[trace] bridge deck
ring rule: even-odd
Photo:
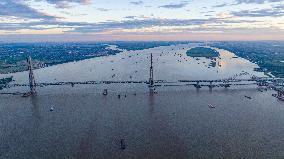
[[[207,80],[179,80],[175,81],[159,80],[155,80],[156,85],[157,84],[180,84],[187,83],[187,85],[195,85],[191,83],[197,83],[201,86],[221,86],[225,84],[230,85],[239,85],[252,84],[250,83],[242,83],[242,84],[239,82],[255,82],[254,84],[260,83],[275,82],[279,82],[284,83],[284,79],[280,78],[257,78],[255,79],[227,79]],[[147,81],[84,81],[78,82],[72,81],[74,82],[63,82],[43,83],[36,83],[36,86],[42,86],[61,85],[86,85],[105,84],[149,84],[149,82]],[[3,86],[6,87],[18,87],[29,86],[28,82],[23,84],[10,84]],[[206,83],[210,83],[211,84],[206,84]],[[238,83],[240,84],[235,84]]]

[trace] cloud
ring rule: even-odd
[[[15,17],[20,18],[35,19],[54,20],[59,17],[52,16],[41,12],[39,12],[39,11],[19,2],[20,1],[12,0],[1,0],[0,5],[0,16],[5,17]]]
[[[249,4],[253,3],[258,4],[262,4],[266,2],[281,2],[284,0],[236,0],[236,4],[243,4],[241,3]]]
[[[214,18],[206,19],[161,19],[157,18],[135,19],[130,19],[135,17],[129,16],[127,20],[119,21],[112,21],[97,23],[75,22],[53,21],[30,22],[28,23],[0,23],[0,30],[11,30],[30,29],[41,30],[55,28],[69,28],[70,32],[87,33],[85,32],[91,33],[95,33],[112,30],[121,29],[139,29],[149,27],[162,26],[160,27],[166,26],[164,27],[171,26],[189,26],[206,24],[217,23],[221,23],[242,22],[240,21],[232,21],[221,19]],[[42,24],[46,26],[45,28],[41,28]]]
[[[95,33],[111,31],[120,30],[135,30],[151,28],[155,27],[160,28],[176,28],[175,31],[178,28],[189,27],[193,27],[200,28],[200,30],[202,30],[201,26],[203,25],[207,25],[214,24],[214,25],[219,24],[222,26],[226,24],[233,24],[249,22],[250,23],[257,22],[253,20],[252,21],[236,20],[229,20],[216,18],[200,19],[166,19],[152,18],[148,18],[146,19],[130,19],[122,21],[118,21],[90,24],[84,24],[66,32],[87,33]],[[132,18],[136,18],[134,17],[129,17]]]
[[[126,16],[123,18],[128,19],[134,19],[138,17],[136,16]]]
[[[56,8],[69,8],[73,6],[70,4],[74,3],[72,4],[76,3],[74,4],[86,5],[91,4],[91,0],[36,0],[39,1],[46,1],[47,3],[55,5]]]
[[[279,17],[284,16],[284,5],[277,5],[270,9],[266,9],[252,10],[244,10],[236,12],[232,12],[231,14],[238,17]]]
[[[284,10],[284,4],[279,5],[273,6],[274,9],[277,9]]]
[[[130,3],[130,4],[137,5],[141,5],[145,2],[141,1],[133,1],[131,2]]]
[[[236,1],[231,4],[229,3],[224,3],[217,5],[211,6],[214,8],[219,8],[223,7],[236,5],[243,4],[261,4],[268,3],[279,2],[283,2],[284,0],[234,0]]]
[[[97,8],[97,10],[105,12],[110,11],[112,9],[101,8]]]
[[[185,7],[188,3],[188,1],[183,1],[179,3],[173,3],[165,5],[162,5],[158,7],[160,8],[175,9],[177,9]]]
[[[214,15],[215,17],[205,14],[210,17],[199,19],[178,19],[154,18],[154,16],[126,16],[121,20],[92,23],[84,22],[72,22],[64,21],[64,19],[49,15],[41,12],[27,5],[27,3],[19,3],[24,1],[12,0],[0,0],[0,18],[3,18],[0,22],[0,31],[13,34],[20,34],[28,32],[39,33],[46,31],[45,33],[51,33],[50,30],[56,30],[56,33],[60,33],[71,34],[75,33],[84,34],[96,34],[104,35],[117,34],[121,32],[121,34],[135,33],[140,34],[146,34],[151,32],[153,34],[163,33],[164,34],[176,32],[223,32],[228,31],[236,32],[240,30],[246,31],[252,28],[265,28],[269,26],[277,29],[278,23],[276,24],[266,23],[253,20],[237,20],[245,18],[237,18],[240,17],[275,17],[284,16],[284,5],[272,4],[270,9],[244,10],[232,12],[222,12],[222,14]],[[179,3],[170,4],[161,6],[159,7],[174,9],[185,7],[188,3],[188,1],[182,1]],[[89,4],[90,1],[75,0],[71,0],[66,4],[71,5],[77,4],[82,5]],[[39,1],[48,1],[52,4],[57,5],[58,0],[36,0]],[[108,11],[111,9],[101,8],[93,8],[102,11]],[[60,0],[60,2],[67,2],[67,0]],[[213,13],[209,9],[206,13]],[[222,4],[218,6],[226,5],[227,4]],[[19,20],[23,17],[23,21]],[[11,20],[15,17],[16,20]]]
[[[64,37],[62,41],[75,40],[71,37],[76,35],[81,36],[91,36],[93,40],[100,36],[107,37],[115,37],[119,35],[118,41],[121,38],[128,38],[132,35],[132,39],[138,39],[134,37],[145,35],[153,37],[163,35],[171,35],[180,34],[184,35],[201,34],[237,34],[250,34],[255,32],[257,36],[260,32],[264,34],[265,33],[271,35],[269,32],[278,32],[282,30],[276,27],[278,26],[266,25],[263,21],[249,20],[242,20],[218,18],[196,19],[163,19],[155,18],[135,19],[131,19],[136,17],[129,17],[130,19],[126,19],[122,21],[110,21],[98,23],[74,22],[55,21],[43,22],[15,23],[10,23],[0,22],[0,30],[5,31],[10,35],[18,35],[14,37],[24,37],[23,33],[21,33],[21,29],[35,30],[39,32],[50,29],[57,29],[62,30],[63,34],[54,35],[60,37]],[[53,41],[60,39],[55,38],[48,38],[52,36],[48,34],[42,37],[43,39]],[[34,35],[33,36],[37,42],[39,34]],[[173,36],[173,40],[176,40],[177,36]],[[44,28],[40,27],[44,24]]]
[[[220,5],[211,6],[214,8],[219,8],[224,7],[229,5],[226,3],[222,3],[224,4],[218,4]]]
[[[0,30],[7,31],[18,31],[23,29],[28,30],[41,30],[52,29],[56,28],[57,29],[68,28],[72,28],[82,26],[80,27],[89,25],[89,23],[77,22],[72,22],[54,21],[40,21],[36,22],[32,22],[20,23],[21,22],[15,23],[17,22],[11,23],[6,23],[4,22],[0,23]],[[42,28],[44,27],[40,27],[44,25],[46,27]]]

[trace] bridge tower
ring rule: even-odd
[[[33,72],[32,61],[30,55],[27,59],[28,66],[29,76],[29,84],[30,90],[29,94],[31,95],[36,93],[36,85],[34,76]]]
[[[151,52],[151,59],[150,57],[151,62],[150,71],[149,86],[150,87],[154,87],[154,79],[153,75],[154,77],[153,68],[153,56]]]

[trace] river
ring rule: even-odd
[[[25,98],[20,96],[0,95],[0,158],[27,158],[31,159],[46,158],[173,158],[210,158],[214,159],[227,158],[284,158],[284,109],[283,102],[277,100],[270,95],[275,91],[269,90],[261,92],[257,90],[257,86],[244,87],[218,88],[211,90],[207,87],[199,89],[192,87],[165,87],[157,88],[157,94],[149,93],[148,87],[144,84],[109,84],[111,85],[58,86],[38,87],[36,96]],[[218,50],[221,55],[218,61],[221,66],[207,68],[212,60],[202,58],[198,60],[186,56],[185,52],[196,44],[166,46],[137,51],[125,51],[119,54],[63,64],[36,70],[34,72],[37,82],[80,81],[91,80],[148,80],[150,62],[149,55],[153,52],[154,60],[154,79],[173,81],[184,79],[222,79],[232,77],[243,72],[250,73],[236,78],[247,78],[252,75],[266,76],[262,73],[253,71],[259,66],[241,58],[234,58],[234,54],[225,50]],[[28,79],[28,72],[13,73],[14,83],[26,83]],[[0,92],[27,91],[29,88],[12,88],[3,90]],[[126,149],[120,149],[120,140],[124,138]],[[106,88],[110,91],[107,96],[103,96],[102,91]],[[215,105],[215,109],[209,108],[208,104]],[[244,97],[249,95],[251,99]],[[10,75],[0,75],[2,77]],[[51,106],[54,110],[50,111]]]

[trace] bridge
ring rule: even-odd
[[[193,86],[199,89],[203,87],[208,87],[211,89],[215,87],[223,87],[227,88],[231,86],[241,86],[250,85],[267,86],[272,88],[279,92],[277,94],[284,94],[284,90],[278,87],[284,87],[284,78],[257,77],[252,74],[250,78],[244,79],[237,79],[237,77],[245,75],[251,75],[246,72],[242,72],[230,78],[225,79],[207,80],[179,80],[175,81],[159,80],[154,80],[153,57],[151,53],[150,64],[150,76],[148,81],[92,81],[66,82],[38,83],[35,82],[35,78],[33,73],[32,62],[31,57],[27,58],[28,69],[29,75],[29,83],[25,84],[9,84],[2,86],[3,88],[20,87],[29,87],[30,91],[23,96],[30,96],[36,94],[36,87],[52,86],[69,85],[73,87],[75,85],[87,85],[110,84],[144,84],[148,85],[149,89],[151,90],[156,87],[167,86]],[[6,93],[1,93],[4,94]]]

